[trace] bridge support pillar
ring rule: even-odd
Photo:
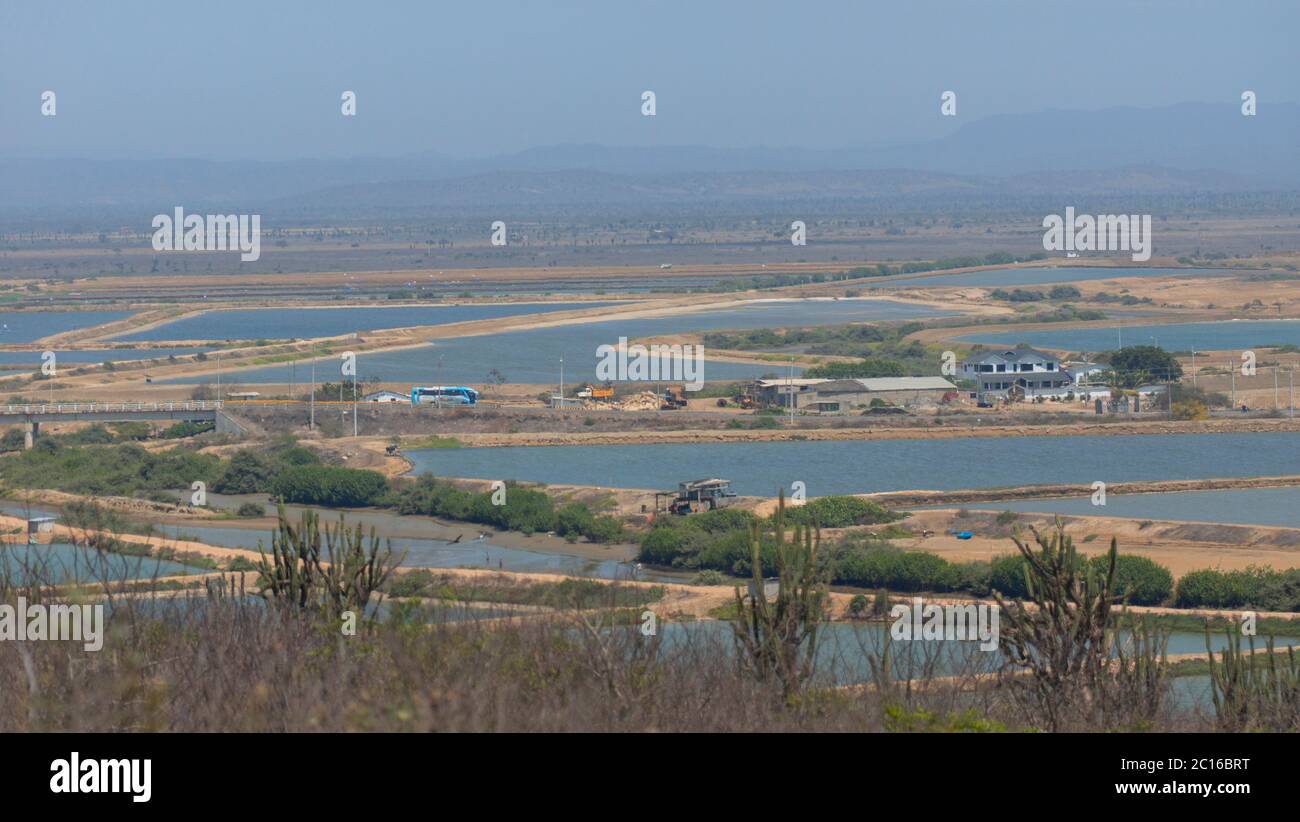
[[[34,446],[35,441],[39,434],[39,422],[34,421],[30,421],[25,424],[24,441],[25,450],[31,450]]]

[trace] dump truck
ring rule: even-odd
[[[588,399],[604,401],[609,401],[613,399],[614,391],[612,384],[607,383],[602,386],[597,386],[588,382],[582,390],[578,391],[576,396],[583,399]]]

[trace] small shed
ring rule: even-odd
[[[53,539],[56,517],[48,516],[41,516],[37,517],[30,517],[27,522],[27,541],[28,545],[49,544]]]
[[[681,482],[677,491],[656,492],[656,511],[662,510],[661,499],[670,499],[667,509],[670,513],[684,514],[702,510],[711,510],[724,506],[738,495],[730,489],[730,480],[715,478],[710,478]]]

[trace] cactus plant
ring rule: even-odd
[[[1210,634],[1205,633],[1211,680],[1211,694],[1219,728],[1231,731],[1260,730],[1300,730],[1300,661],[1293,648],[1287,648],[1284,654],[1275,651],[1273,638],[1269,637],[1262,652],[1257,655],[1253,635],[1249,640],[1249,651],[1242,652],[1240,633],[1232,625],[1226,630],[1228,642],[1217,658],[1210,646]]]
[[[1029,545],[1018,527],[1011,538],[1025,562],[1025,588],[1030,607],[1023,600],[1005,601],[997,590],[992,593],[1002,613],[1001,649],[1015,674],[1029,674],[1028,689],[1022,677],[1012,678],[1013,693],[1028,697],[1046,725],[1054,731],[1061,726],[1063,708],[1071,701],[1081,700],[1086,710],[1098,697],[1095,688],[1105,668],[1109,638],[1107,631],[1111,609],[1118,544],[1112,539],[1104,576],[1089,563],[1080,562],[1073,542],[1058,518],[1050,536],[1031,528],[1036,547]]]
[[[826,570],[819,567],[820,530],[815,525],[807,527],[795,524],[791,541],[786,541],[784,492],[780,492],[773,520],[775,546],[773,558],[777,574],[777,593],[770,601],[765,590],[762,556],[762,528],[756,523],[751,526],[750,545],[752,579],[748,596],[743,595],[738,585],[734,590],[738,620],[733,625],[733,636],[742,666],[762,682],[777,680],[786,701],[798,693],[814,673],[818,630],[828,603]]]
[[[319,611],[331,619],[339,619],[345,611],[362,614],[372,594],[380,589],[405,555],[395,557],[390,544],[380,551],[380,542],[372,527],[368,540],[364,538],[360,523],[349,531],[341,514],[337,526],[325,527],[325,553],[321,552],[321,532],[317,515],[311,511],[304,511],[298,527],[291,526],[282,504],[277,508],[278,524],[272,538],[270,561],[262,551],[258,565],[262,594],[269,599],[301,609]]]

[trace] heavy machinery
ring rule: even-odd
[[[673,410],[687,407],[687,400],[685,387],[680,385],[666,387],[662,396],[661,409],[666,410]]]
[[[730,480],[714,478],[680,482],[677,491],[656,492],[656,512],[665,510],[672,514],[681,515],[723,507],[733,501],[738,495],[730,489]]]
[[[744,409],[752,409],[756,408],[758,404],[754,396],[752,386],[746,386],[739,389],[736,394],[729,398],[719,398],[716,406],[724,408],[732,404]]]

